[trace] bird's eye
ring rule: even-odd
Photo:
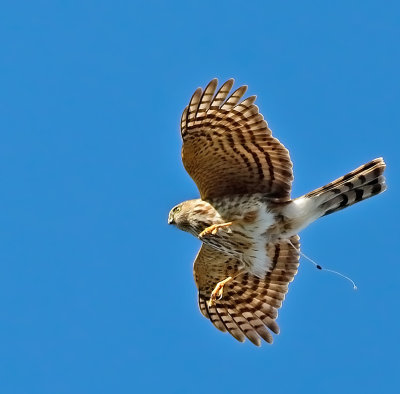
[[[180,205],[179,207],[178,205],[174,210],[175,213],[178,213],[181,209]]]

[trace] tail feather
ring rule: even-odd
[[[326,212],[322,215],[325,216],[338,211],[354,204],[358,202],[366,199],[376,195],[386,190],[385,178],[383,176],[379,176],[379,177],[364,185],[358,188],[353,189],[343,193],[335,197],[321,205],[321,208]]]
[[[385,168],[385,164],[382,158],[377,158],[330,183],[303,196],[313,200],[315,209],[323,216],[336,212],[361,201],[376,195],[386,190],[385,178],[383,175]]]

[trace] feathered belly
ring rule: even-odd
[[[261,207],[253,216],[253,220],[237,220],[229,227],[220,229],[217,234],[206,237],[203,242],[227,255],[232,257],[240,261],[243,267],[251,273],[261,278],[266,274],[271,267],[271,263],[267,255],[267,245],[269,241],[268,229],[275,224],[274,215]]]

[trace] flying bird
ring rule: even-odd
[[[202,244],[194,263],[194,276],[198,291],[198,302],[201,313],[212,322],[215,327],[224,332],[228,331],[233,337],[242,342],[247,338],[258,347],[262,339],[269,343],[273,341],[272,333],[278,334],[277,315],[288,289],[289,284],[297,273],[300,253],[299,232],[317,219],[335,212],[380,193],[386,189],[384,176],[385,164],[382,158],[375,159],[326,185],[295,199],[291,199],[290,194],[293,177],[292,164],[288,151],[279,140],[273,137],[267,123],[254,103],[256,96],[243,99],[248,86],[242,86],[230,93],[234,83],[233,79],[227,80],[217,91],[218,79],[213,79],[204,90],[197,88],[181,117],[182,159],[185,168],[199,189],[200,198],[183,202],[174,207],[169,213],[168,222],[200,239]]]

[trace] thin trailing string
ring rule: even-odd
[[[293,243],[288,239],[287,241],[293,248],[297,250],[300,255],[313,264],[319,270],[327,271],[342,277],[350,282],[353,286],[353,290],[357,290],[358,289],[354,281],[349,277],[337,271],[330,269],[324,268],[309,257],[303,253],[293,245]]]

